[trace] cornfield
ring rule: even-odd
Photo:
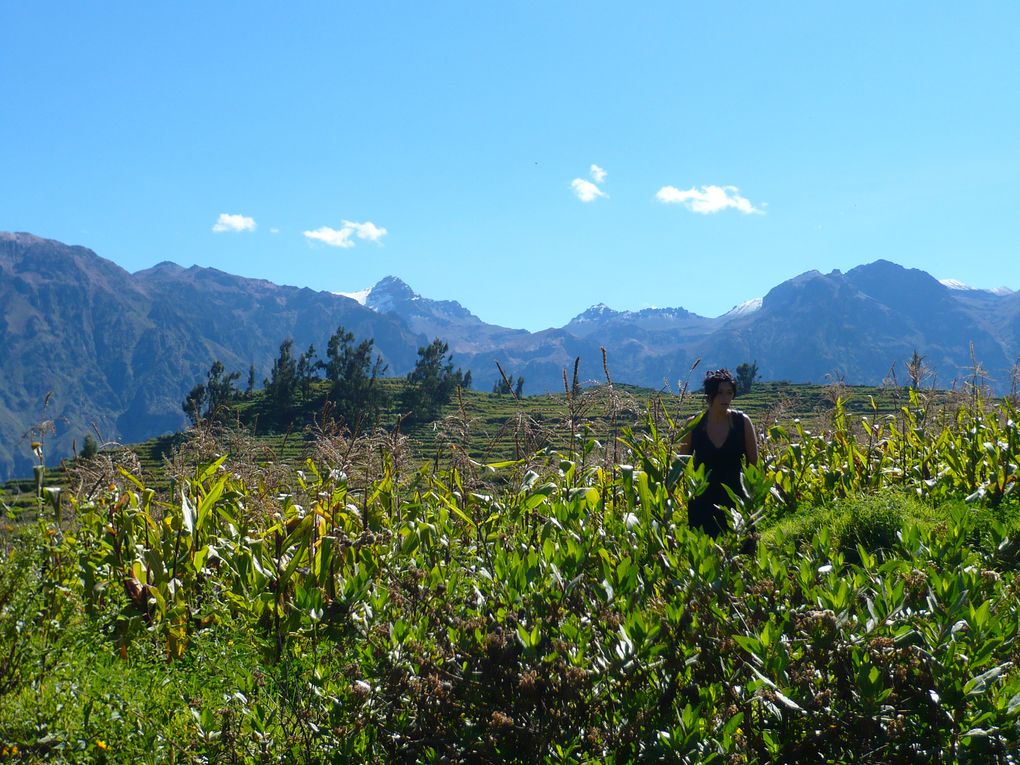
[[[1008,402],[937,410],[915,392],[898,413],[850,418],[837,400],[829,428],[812,430],[800,422],[764,425],[761,463],[744,474],[748,499],[733,512],[733,533],[714,540],[687,529],[686,504],[705,486],[705,475],[676,451],[686,425],[659,411],[609,444],[574,426],[569,447],[486,465],[463,456],[416,466],[401,458],[397,444],[363,451],[327,449],[283,480],[266,465],[241,465],[227,453],[194,466],[167,491],[154,490],[123,466],[76,497],[42,491],[37,521],[5,527],[0,572],[0,757],[17,761],[350,762],[1010,763],[1020,761],[1020,588],[1016,482],[1020,440],[1016,409]],[[891,524],[881,511],[838,532],[825,522],[795,534],[790,519],[810,517],[825,508],[874,506],[875,499],[924,511]]]

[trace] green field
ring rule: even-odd
[[[675,450],[696,399],[619,387],[591,390],[571,401],[564,396],[514,398],[467,392],[440,424],[399,433],[389,428],[356,439],[323,425],[256,437],[236,429],[196,431],[187,438],[165,439],[54,472],[65,490],[8,494],[0,527],[0,762],[355,762],[1012,763],[1020,760],[1020,510],[1016,501],[1020,430],[1012,404],[952,394],[774,385],[737,401],[759,424],[763,461],[745,475],[749,499],[733,516],[734,532],[716,542],[686,527],[686,505],[705,477]]]
[[[601,439],[609,440],[624,427],[642,428],[648,413],[682,419],[698,412],[702,402],[700,394],[657,391],[625,385],[590,387],[571,401],[563,393],[516,398],[471,390],[463,391],[444,410],[444,418],[433,424],[397,427],[399,414],[393,403],[381,415],[372,435],[382,442],[405,439],[406,450],[422,461],[448,458],[450,451],[459,449],[475,460],[492,462],[515,458],[543,447],[569,451],[573,421],[575,434],[584,423]],[[781,383],[757,383],[751,393],[741,396],[734,404],[751,415],[761,431],[763,426],[800,419],[824,427],[838,397],[843,400],[847,412],[866,416],[894,414],[906,402],[905,390],[856,386],[786,384]],[[289,427],[270,429],[261,424],[266,406],[258,394],[253,401],[241,401],[232,440],[257,453],[264,460],[299,467],[334,430],[319,421],[326,386],[320,384],[314,397]],[[126,446],[112,445],[106,449],[110,456],[133,463],[139,476],[156,489],[167,488],[166,463],[184,440],[180,433]],[[36,479],[27,476],[3,485],[8,505],[29,509],[35,505]],[[46,466],[46,485],[67,487],[76,467],[73,461]],[[393,402],[403,386],[399,379],[383,380]],[[953,406],[957,398],[947,393],[931,393],[939,405]]]

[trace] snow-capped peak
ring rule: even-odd
[[[592,306],[585,311],[574,318],[572,322],[596,321],[603,318],[616,316],[619,312],[612,309],[602,302]]]
[[[397,309],[398,305],[405,305],[412,302],[420,301],[421,297],[399,278],[392,276],[387,276],[380,280],[371,290],[366,302],[366,306],[380,313],[386,313]]]
[[[348,292],[335,292],[335,294],[353,299],[362,305],[379,313],[385,313],[394,309],[395,304],[407,301],[417,301],[421,299],[409,286],[397,277],[389,276],[383,278],[371,288]]]
[[[758,297],[743,302],[733,307],[730,311],[726,312],[725,316],[736,316],[745,315],[757,311],[762,307],[763,299]]]

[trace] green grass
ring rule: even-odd
[[[809,506],[801,508],[795,514],[776,521],[763,535],[767,544],[783,539],[792,541],[799,547],[807,546],[823,527],[828,529],[834,546],[850,558],[859,560],[856,549],[860,546],[869,551],[891,550],[897,545],[897,533],[908,523],[928,528],[947,517],[946,511],[936,509],[906,492],[888,490],[876,495],[838,500],[826,506]]]

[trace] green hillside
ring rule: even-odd
[[[516,397],[461,389],[433,423],[401,422],[398,401],[404,386],[403,378],[382,379],[388,402],[374,425],[359,433],[362,445],[400,443],[407,460],[418,463],[466,458],[485,463],[517,459],[543,448],[569,453],[572,439],[585,430],[610,449],[623,428],[643,429],[648,419],[681,421],[699,411],[703,401],[699,391],[676,392],[616,384],[585,388],[576,396],[556,394]],[[232,402],[230,413],[214,426],[197,429],[204,438],[215,432],[216,449],[228,444],[252,454],[259,462],[295,468],[339,438],[342,429],[330,421],[326,382],[314,382],[309,396],[283,421],[272,411],[263,391]],[[748,413],[764,439],[770,426],[799,419],[821,428],[827,424],[838,398],[849,415],[884,417],[895,413],[906,403],[907,391],[900,388],[758,382],[751,392],[738,397],[734,405]],[[101,451],[106,460],[123,463],[156,490],[169,487],[168,463],[185,444],[203,443],[194,430],[127,445],[107,444]],[[30,509],[36,505],[36,480],[30,475],[3,485],[2,502],[13,508]],[[98,474],[99,468],[90,472],[80,459],[45,466],[45,486],[69,487],[74,476]],[[937,390],[925,395],[933,405],[951,407],[959,395]]]

